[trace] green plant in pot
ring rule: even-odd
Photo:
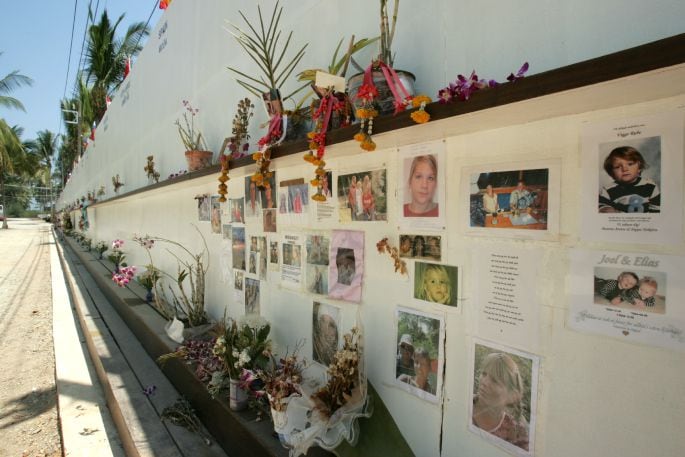
[[[188,172],[196,171],[211,165],[213,154],[207,147],[202,134],[199,129],[195,125],[195,118],[199,112],[199,108],[194,108],[188,100],[183,100],[182,102],[185,112],[183,113],[182,120],[177,119],[175,123],[182,141],[185,147],[185,154],[188,165]]]
[[[395,56],[392,51],[392,44],[394,39],[400,0],[392,0],[392,10],[390,6],[391,0],[379,0],[380,12],[380,52],[376,58],[371,64],[371,76],[378,91],[373,103],[376,110],[382,115],[398,111],[397,103],[404,101],[414,95],[414,84],[415,78],[413,74],[406,71],[394,69],[394,60]],[[348,81],[348,89],[350,97],[356,105],[361,106],[355,101],[360,88],[364,83],[365,72],[361,72],[350,77]],[[404,100],[396,100],[389,85],[394,85],[396,91]]]
[[[291,98],[308,84],[303,85],[286,96],[282,96],[281,89],[303,57],[307,44],[303,45],[289,60],[285,58],[294,32],[289,32],[285,41],[281,42],[282,32],[278,29],[283,8],[276,2],[270,18],[266,22],[258,5],[258,26],[253,26],[252,22],[239,10],[240,15],[247,26],[248,30],[244,30],[232,23],[230,32],[258,68],[257,74],[253,75],[233,67],[227,68],[237,75],[236,81],[244,88],[264,101],[265,107],[270,119],[267,133],[258,142],[261,152],[252,155],[257,164],[258,169],[253,176],[254,182],[263,187],[269,180],[270,152],[268,148],[284,139],[284,124],[287,128],[290,119],[298,122],[300,117],[284,111],[283,102]]]

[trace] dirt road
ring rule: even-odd
[[[52,328],[52,308],[50,258],[50,225],[40,220],[14,219],[9,221],[9,229],[0,231],[0,456],[12,457],[39,456],[62,456],[56,401],[55,368]]]

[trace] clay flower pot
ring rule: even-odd
[[[185,156],[187,161],[188,167],[189,172],[197,171],[212,165],[213,152],[211,151],[190,150],[185,152]]]

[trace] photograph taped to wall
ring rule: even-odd
[[[420,398],[434,403],[438,403],[442,387],[444,337],[445,325],[444,318],[439,315],[426,313],[411,309],[398,306],[396,312],[397,331],[395,338],[395,360],[394,385]]]
[[[329,297],[356,302],[361,301],[362,281],[364,270],[364,231],[333,230],[331,237],[331,244],[329,256]]]
[[[232,237],[231,241],[232,245],[233,269],[239,269],[245,271],[246,266],[245,257],[245,227],[235,227],[235,225],[232,229]]]
[[[328,278],[329,252],[330,238],[324,235],[307,235],[306,240],[306,276],[307,274],[306,288],[308,292],[325,296],[328,292]]]
[[[225,240],[229,240],[231,239],[232,231],[232,226],[229,224],[222,224],[222,238]]]
[[[210,198],[208,194],[202,194],[194,196],[197,201],[198,211],[198,221],[207,222],[211,220],[211,215]]]
[[[625,340],[672,349],[685,350],[685,308],[673,301],[675,297],[682,297],[685,292],[685,257],[610,251],[593,251],[576,249],[570,252],[571,262],[570,286],[572,291],[567,322],[569,327],[577,331],[605,335]]]
[[[232,279],[233,270],[232,259],[232,251],[230,242],[222,241],[220,249],[220,256],[219,256],[221,275],[221,283],[229,283]]]
[[[274,208],[270,209],[263,209],[263,231],[269,233],[273,233],[277,232],[277,209]]]
[[[458,307],[458,268],[454,266],[432,263],[421,262],[417,261],[414,265],[414,298],[423,301],[436,304],[441,304],[453,307]]]
[[[316,201],[314,205],[316,213],[316,218],[317,222],[329,221],[334,222],[335,212],[335,207],[336,199],[333,198],[334,193],[333,184],[334,184],[332,172],[326,169],[326,173],[320,177],[321,185],[317,192],[324,196],[327,200],[323,201]]]
[[[651,313],[665,314],[667,305],[667,298],[665,294],[667,287],[667,276],[665,272],[657,271],[646,271],[635,269],[601,267],[595,266],[593,282],[594,290],[594,304],[602,306],[614,306],[625,310],[640,311]]]
[[[582,131],[582,168],[583,174],[581,235],[586,240],[656,244],[682,244],[683,166],[683,110],[645,116],[586,124]]]
[[[539,369],[539,356],[475,338],[473,342],[471,373],[469,413],[469,430],[514,455],[530,456],[534,455],[536,409]]]
[[[244,223],[244,198],[233,198],[229,199],[230,203],[230,215],[231,213],[230,219],[231,223]]]
[[[237,291],[241,291],[242,293],[244,286],[244,272],[239,270],[235,270],[234,273],[234,289]]]
[[[269,243],[270,248],[269,249],[269,268],[272,270],[279,270],[279,242],[274,240],[270,240]]]
[[[260,315],[260,281],[255,279],[249,278],[245,278],[245,315],[253,314]]]
[[[276,180],[277,172],[272,170],[271,176],[266,179],[267,184],[262,187],[257,187],[258,193],[261,199],[261,205],[263,210],[270,209],[276,209],[276,199],[277,193]]]
[[[281,286],[291,289],[298,290],[302,287],[302,265],[303,243],[304,235],[297,233],[289,233],[283,235],[281,243],[282,250],[281,277]]]
[[[442,237],[439,235],[421,235],[399,234],[399,256],[403,258],[418,259],[440,261],[442,256]]]
[[[278,221],[279,225],[307,225],[309,220],[310,200],[310,185],[302,176],[289,179],[281,180],[278,185]]]
[[[440,229],[444,229],[445,225],[445,167],[444,156],[445,144],[443,140],[405,146],[399,149],[400,166],[403,171],[401,180],[398,184],[398,195],[400,195],[402,204],[399,213],[400,226],[407,227],[420,227]]]
[[[213,195],[210,200],[211,214],[211,225],[212,233],[218,234],[222,233],[221,228],[221,209],[219,199],[219,195]]]
[[[313,302],[312,325],[312,359],[316,362],[328,367],[332,361],[340,343],[341,313],[340,308],[331,305],[318,302]]]
[[[462,170],[463,193],[465,197],[461,202],[461,206],[466,233],[472,235],[541,239],[555,239],[559,234],[559,218],[560,161],[556,160],[533,161],[522,163],[508,163],[468,167]]]
[[[262,218],[262,200],[256,182],[252,181],[251,176],[247,176],[244,178],[245,188],[245,201],[244,205],[245,213],[244,213],[246,220],[253,220],[257,218]]]
[[[357,221],[387,221],[387,182],[385,169],[376,169],[338,175],[337,182],[339,217],[339,221],[343,223]]]

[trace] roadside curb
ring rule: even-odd
[[[69,272],[64,270],[61,261],[61,255],[53,230],[50,252],[53,310],[53,340],[55,355],[55,375],[58,400],[58,411],[62,441],[62,449],[65,457],[78,456],[124,456],[124,451],[108,410],[107,399],[95,376],[94,369],[87,345],[90,336],[81,332],[74,313],[79,308],[75,302],[73,308],[68,288]]]

